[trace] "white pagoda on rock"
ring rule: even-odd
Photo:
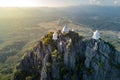
[[[55,31],[52,38],[53,40],[57,40],[58,39],[58,35]]]
[[[61,33],[68,33],[69,31],[68,27],[66,26],[68,25],[65,25],[62,30]]]
[[[92,38],[96,40],[100,39],[100,33],[97,29],[93,34]]]
[[[70,30],[73,32],[74,32],[74,29]]]

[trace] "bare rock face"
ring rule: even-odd
[[[51,32],[45,36],[42,40],[37,42],[37,43],[33,48],[32,50],[26,52],[25,55],[21,60],[19,64],[20,65],[17,65],[15,70],[14,73],[14,80],[120,80],[120,75],[119,77],[120,71],[120,53],[115,50],[113,46],[100,39],[98,40],[90,39],[92,40],[84,40],[83,37],[80,36],[76,33],[72,31],[69,32],[64,34],[60,33],[62,32],[57,32],[58,38],[57,40],[53,40],[52,38],[53,32]]]
[[[85,74],[85,80],[119,80],[120,78],[119,76],[120,66],[118,58],[115,57],[118,57],[120,54],[118,53],[116,53],[118,52],[114,50],[114,47],[113,47],[109,44],[105,42],[102,40],[97,40],[99,41],[93,40],[91,40],[91,43],[89,43],[86,49],[85,57],[86,55],[85,66],[89,69],[93,69],[90,71],[92,71],[91,75]],[[96,42],[97,44],[97,48],[95,51],[93,44],[94,46]],[[87,78],[88,77],[90,78]]]

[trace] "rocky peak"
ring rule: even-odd
[[[72,31],[67,32],[69,33],[62,34],[61,31],[59,31],[57,32],[58,38],[57,40],[53,40],[52,38],[53,32],[50,32],[50,33],[46,35],[39,41],[36,44],[33,48],[32,50],[26,52],[25,56],[24,57],[16,67],[14,74],[14,80],[114,80],[120,80],[119,73],[120,75],[120,53],[119,53],[108,43],[107,43],[101,39],[97,40],[92,39],[90,40],[84,40],[84,38],[77,33]]]

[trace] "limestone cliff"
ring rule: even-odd
[[[68,32],[70,33],[63,34],[59,31],[56,33],[58,34],[58,38],[56,41],[52,39],[53,32],[51,32],[48,34],[44,36],[44,38],[37,42],[37,43],[32,49],[32,50],[26,52],[25,56],[23,58],[17,66],[14,72],[14,80],[120,80],[120,53],[117,52],[110,44],[106,42],[101,39],[97,40],[92,39],[90,40],[86,40],[75,32],[71,31]]]

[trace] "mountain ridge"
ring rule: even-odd
[[[61,31],[57,31],[58,37],[57,41],[52,39],[53,33],[54,32],[51,32],[43,37],[42,39],[35,44],[31,50],[27,51],[27,52],[20,62],[16,67],[15,71],[14,72],[13,80],[81,80],[79,79],[84,80],[108,80],[113,79],[118,80],[120,79],[119,75],[120,71],[120,65],[119,67],[120,61],[120,54],[115,50],[113,46],[101,39],[97,40],[92,39],[88,40],[85,40],[84,37],[80,36],[79,35],[79,34],[73,31],[69,31],[68,33],[64,34],[61,33]],[[111,74],[108,72],[112,72]]]

